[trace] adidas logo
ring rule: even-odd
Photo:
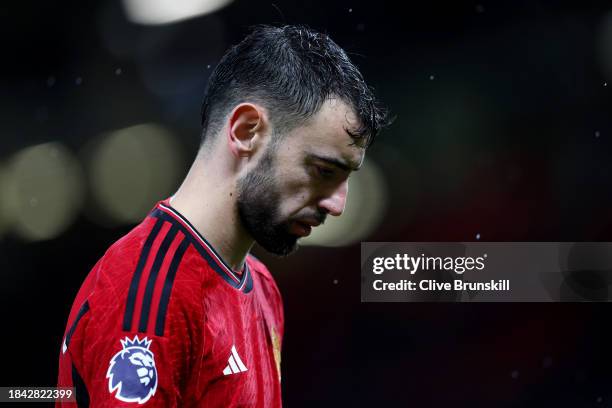
[[[224,368],[223,373],[225,375],[235,374],[247,371],[247,368],[239,357],[234,344],[231,349],[231,353],[228,361],[228,365]]]

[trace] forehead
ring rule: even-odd
[[[331,156],[358,167],[361,165],[365,152],[364,148],[355,143],[355,139],[350,136],[349,132],[354,134],[360,123],[357,116],[352,108],[342,100],[336,98],[326,100],[319,110],[306,124],[291,131],[292,135],[288,139],[306,153],[318,155]]]

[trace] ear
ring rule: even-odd
[[[231,152],[237,157],[249,157],[253,155],[262,142],[262,133],[267,127],[267,118],[263,109],[259,106],[249,103],[241,103],[234,108],[229,117],[228,136],[228,141]]]

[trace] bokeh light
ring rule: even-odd
[[[123,3],[128,19],[135,23],[150,25],[155,25],[172,23],[199,16],[218,10],[231,2],[231,0],[128,0],[124,0]]]
[[[36,241],[54,238],[65,230],[77,216],[83,201],[83,178],[80,166],[69,150],[60,143],[51,142],[26,148],[16,153],[10,161],[5,175],[2,190],[2,211],[6,223],[10,224],[16,233],[25,240]]]
[[[6,199],[8,192],[8,177],[7,172],[4,165],[0,164],[0,197],[3,199],[0,199],[0,238],[6,233],[9,228],[10,224],[11,216],[9,212],[10,210]]]
[[[163,127],[155,124],[141,124],[112,132],[101,136],[85,155],[88,165],[92,197],[98,214],[105,216],[104,222],[109,220],[118,223],[131,223],[140,221],[152,207],[156,201],[168,195],[177,187],[184,163],[180,147],[173,134]]]

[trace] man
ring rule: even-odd
[[[274,254],[287,255],[295,249],[299,238],[308,235],[312,228],[324,222],[327,215],[340,216],[345,206],[349,174],[360,167],[366,149],[387,118],[356,68],[342,49],[326,36],[303,27],[287,26],[280,28],[261,26],[226,53],[210,77],[202,109],[202,144],[186,178],[174,196],[158,203],[144,221],[110,248],[89,273],[73,305],[60,354],[59,386],[75,386],[79,406],[140,406],[273,407],[281,405],[280,378],[280,347],[283,335],[283,316],[281,296],[266,266],[248,253],[255,242]]]

